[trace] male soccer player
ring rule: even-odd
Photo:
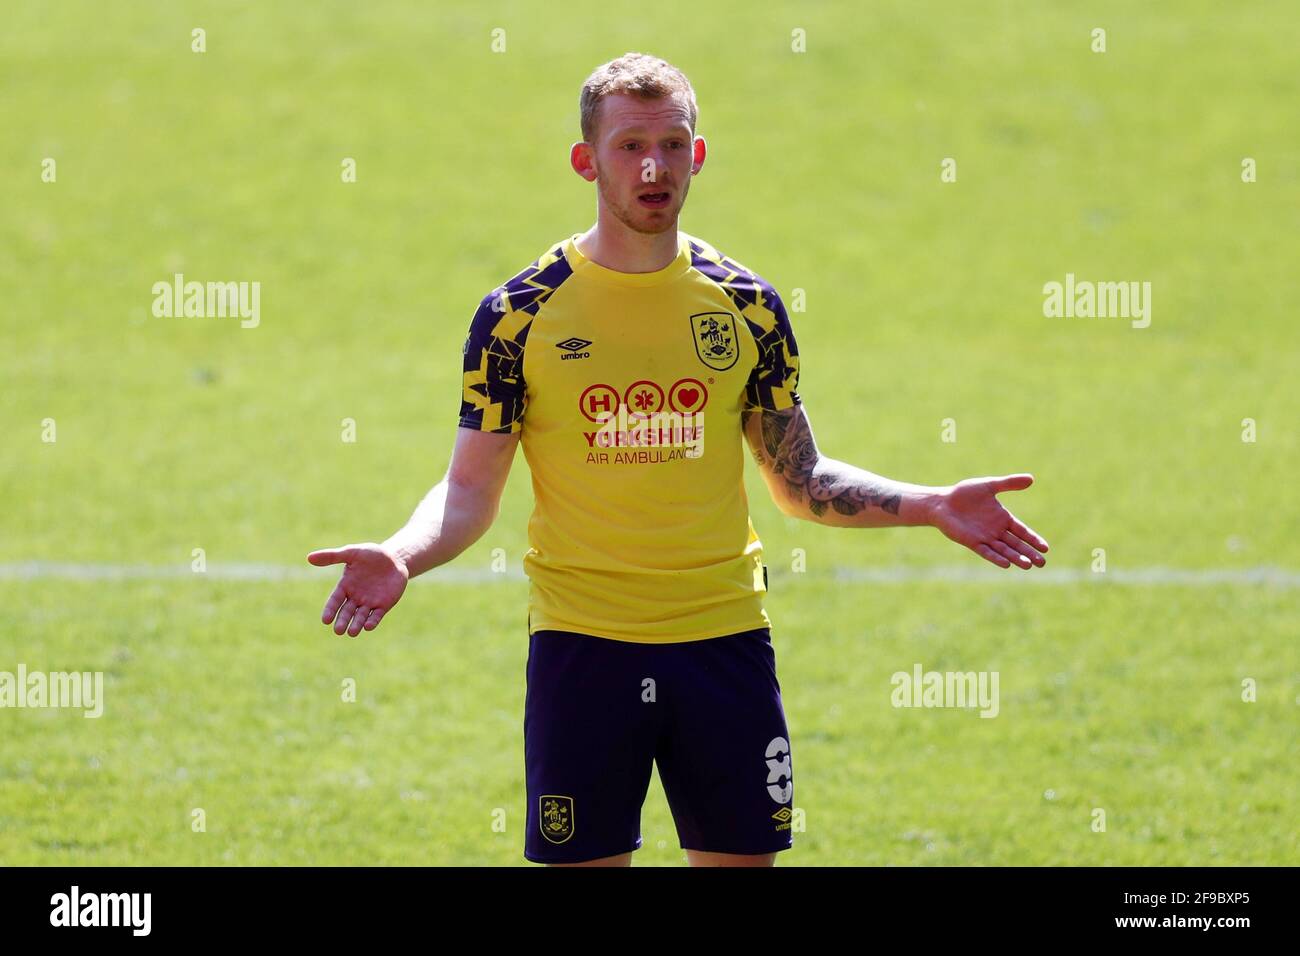
[[[339,634],[372,630],[400,598],[409,578],[452,560],[481,536],[493,522],[516,447],[522,441],[536,496],[524,565],[531,582],[524,737],[527,787],[526,859],[556,865],[627,865],[640,843],[640,812],[655,762],[690,865],[772,865],[777,851],[791,847],[792,758],[763,598],[767,585],[761,545],[749,518],[743,475],[743,434],[776,505],[786,514],[841,527],[931,525],[1001,568],[1043,566],[1047,542],[1004,509],[995,494],[1029,487],[1031,475],[969,479],[948,487],[917,486],[887,479],[820,454],[798,393],[798,352],[786,309],[772,285],[704,241],[678,231],[679,212],[706,156],[693,89],[684,74],[663,60],[631,52],[600,67],[585,81],[580,98],[582,141],[571,147],[571,168],[598,188],[595,226],[553,244],[526,268],[482,298],[465,344],[458,436],[447,474],[424,498],[406,525],[386,541],[312,552],[313,565],[347,564],[321,616]]]

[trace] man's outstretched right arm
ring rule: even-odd
[[[404,562],[413,577],[453,559],[478,540],[488,529],[498,514],[500,500],[521,434],[498,434],[460,427],[448,473],[423,499],[405,526],[384,542],[384,546]]]
[[[363,628],[371,631],[402,596],[408,579],[452,560],[478,540],[493,523],[521,434],[502,434],[461,427],[458,431],[452,459],[445,477],[426,494],[405,525],[381,544],[363,543],[312,552],[307,560],[317,566],[345,563],[344,573],[323,609],[322,622],[334,625],[335,634],[357,636]]]

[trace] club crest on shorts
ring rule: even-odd
[[[725,312],[707,312],[691,315],[690,320],[694,342],[698,357],[706,366],[717,371],[725,371],[736,364],[739,354],[735,325],[736,319],[732,314]]]
[[[562,844],[572,837],[574,829],[574,802],[572,797],[557,795],[541,795],[539,799],[539,822],[541,833],[546,840],[555,844]]]

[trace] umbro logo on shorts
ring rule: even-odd
[[[556,347],[568,353],[561,356],[562,360],[590,358],[590,352],[584,350],[593,344],[591,341],[576,337],[571,337],[556,343]]]

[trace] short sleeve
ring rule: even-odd
[[[497,289],[482,300],[471,322],[464,348],[462,397],[459,420],[461,426],[481,431],[508,434],[519,432],[523,424],[527,393],[523,367],[524,349],[532,315],[526,312],[510,310],[502,289]]]
[[[758,359],[749,376],[746,391],[746,408],[752,410],[781,411],[802,403],[797,391],[799,375],[798,349],[784,304],[771,286],[759,280],[759,292],[756,303],[747,307],[744,314],[758,348]]]

